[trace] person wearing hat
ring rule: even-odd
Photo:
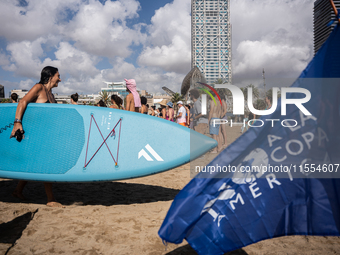
[[[173,122],[174,120],[174,113],[173,104],[170,100],[167,104],[167,108],[168,108],[167,112],[166,119]]]
[[[182,101],[178,101],[177,104],[179,107],[178,113],[177,116],[177,123],[185,127],[186,125],[186,110],[183,105],[183,102]]]
[[[161,109],[159,109],[160,114],[159,115],[161,118],[166,119],[166,111],[167,101],[168,100],[164,99],[159,103],[161,107]]]

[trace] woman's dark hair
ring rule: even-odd
[[[112,95],[111,98],[111,100],[115,101],[115,102],[118,106],[119,107],[122,105],[123,101],[118,95]]]
[[[78,102],[78,94],[76,93],[74,94],[72,94],[71,97],[72,98],[74,102]]]
[[[100,107],[107,107],[103,100],[100,100],[98,103]]]
[[[141,103],[142,105],[146,105],[147,103],[147,98],[143,96],[141,98]]]
[[[41,72],[41,77],[39,83],[42,84],[46,84],[48,83],[50,78],[54,76],[58,71],[58,69],[54,67],[50,66],[47,66],[43,68]]]
[[[190,111],[191,106],[188,104],[186,105],[185,105]]]
[[[11,95],[11,99],[15,101],[16,102],[17,102],[18,96],[16,93],[12,93]]]
[[[155,110],[155,106],[151,106],[152,109]]]

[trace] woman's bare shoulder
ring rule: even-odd
[[[44,86],[42,84],[38,83],[34,85],[31,89],[32,90],[38,91],[42,90]]]

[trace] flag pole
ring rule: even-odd
[[[338,11],[333,1],[334,0],[329,0],[331,4],[334,11],[336,17],[338,15]],[[340,16],[338,19],[338,20],[340,24]]]

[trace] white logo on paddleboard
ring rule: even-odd
[[[157,153],[148,143],[145,147],[146,150],[158,161],[164,161]],[[154,161],[152,157],[143,149],[138,153],[138,158],[139,160],[142,156],[148,161]]]

